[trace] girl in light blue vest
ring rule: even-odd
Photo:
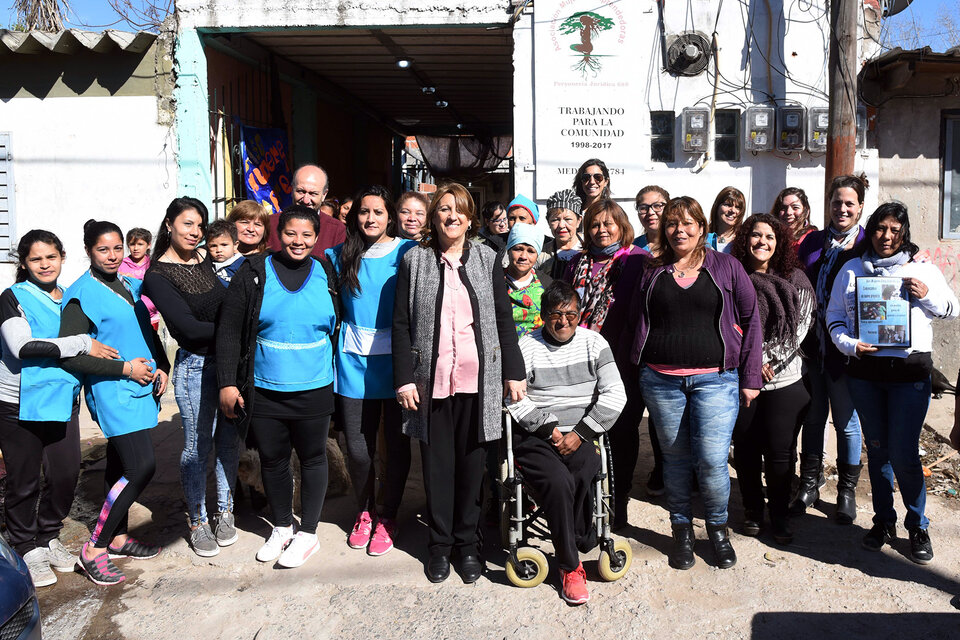
[[[59,571],[73,571],[77,557],[67,551],[58,538],[63,522],[72,504],[80,467],[78,408],[79,379],[58,366],[61,358],[84,354],[108,359],[116,358],[118,352],[85,335],[58,339],[63,291],[57,282],[65,253],[60,239],[49,231],[31,230],[22,237],[18,246],[18,265],[15,284],[0,294],[0,353],[0,445],[7,471],[5,498],[6,522],[11,545],[25,559],[35,586],[46,586],[58,581],[51,567]],[[44,483],[41,491],[41,469]]]
[[[139,296],[139,282],[117,275],[123,256],[124,246],[122,233],[114,223],[90,220],[84,226],[84,244],[92,267],[65,291],[60,336],[88,334],[117,348],[120,359],[107,362],[81,355],[64,361],[65,369],[84,375],[85,399],[91,414],[108,440],[105,479],[106,499],[93,534],[80,553],[79,563],[91,580],[98,584],[110,585],[122,582],[125,576],[109,558],[118,557],[149,558],[157,555],[161,548],[138,542],[127,535],[127,512],[153,476],[155,462],[150,430],[157,425],[159,398],[166,389],[169,367],[162,346],[150,323],[149,313]]]
[[[393,548],[397,514],[411,462],[410,440],[401,433],[401,411],[394,394],[391,340],[393,311],[397,273],[402,257],[416,243],[396,237],[397,219],[390,193],[378,184],[358,193],[346,218],[347,236],[344,243],[325,252],[336,271],[342,300],[343,314],[338,348],[335,352],[337,419],[345,434],[351,477],[358,504],[358,513],[347,543],[351,548],[364,549],[372,556],[383,555]],[[387,451],[383,511],[377,514],[375,495],[376,474],[373,462],[381,419]]]

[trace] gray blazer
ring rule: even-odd
[[[439,336],[437,325],[443,298],[443,265],[438,252],[433,248],[418,246],[408,251],[402,259],[398,275],[392,335],[392,346],[395,389],[410,383],[415,383],[421,400],[417,411],[403,411],[403,431],[406,435],[429,443],[429,427]],[[473,311],[475,336],[479,360],[479,389],[480,422],[478,431],[483,442],[501,438],[501,414],[504,380],[524,380],[526,375],[505,282],[503,269],[493,249],[469,240],[461,258],[460,277],[469,294]]]

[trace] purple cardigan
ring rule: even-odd
[[[708,249],[702,267],[720,290],[722,299],[722,309],[719,327],[724,350],[724,369],[738,369],[741,388],[760,389],[763,385],[761,372],[762,362],[762,330],[757,306],[755,289],[740,262],[731,256]],[[630,313],[629,324],[635,326],[629,352],[631,362],[639,364],[649,329],[649,317],[652,311],[648,306],[650,294],[658,277],[667,272],[668,266],[656,266],[645,270],[634,292]],[[621,348],[626,345],[621,341]]]

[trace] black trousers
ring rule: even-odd
[[[734,461],[744,509],[761,513],[764,506],[763,486],[760,469],[765,469],[769,509],[772,517],[783,517],[787,515],[796,454],[797,437],[810,403],[810,395],[802,380],[783,388],[769,391],[762,391],[749,407],[741,406],[733,435]]]
[[[618,419],[607,434],[610,443],[614,481],[615,504],[625,509],[633,486],[633,481],[639,454],[640,435],[639,428],[646,406],[638,387],[627,395],[627,402]],[[654,471],[662,470],[663,457],[652,416],[648,416],[648,431],[654,457]]]
[[[590,537],[594,504],[592,482],[600,469],[600,456],[592,442],[582,442],[576,451],[566,456],[560,455],[552,444],[536,436],[525,436],[515,446],[514,451],[516,462],[524,482],[543,509],[549,526],[559,567],[565,571],[574,571],[580,564],[578,546],[588,549],[593,546],[594,538]]]
[[[386,451],[380,453],[385,467],[384,489],[382,517],[396,519],[411,465],[411,440],[401,432],[401,408],[395,399],[357,399],[336,395],[337,419],[345,437],[350,474],[359,510],[376,514],[376,468],[374,462],[376,454],[377,438],[382,415]]]
[[[429,527],[428,546],[431,555],[449,555],[454,548],[461,556],[478,554],[478,526],[481,513],[481,494],[486,446],[479,438],[479,403],[477,394],[458,394],[442,399],[433,399],[429,423],[429,443],[421,442],[421,453]]]
[[[315,533],[325,497],[328,479],[328,468],[326,454],[326,444],[331,416],[301,418],[275,418],[253,415],[250,427],[255,436],[260,455],[262,480],[275,527],[287,527],[293,525],[293,481],[290,465],[291,453],[296,450],[300,463],[301,477],[301,532]]]
[[[154,448],[149,429],[131,433],[108,438],[104,479],[104,490],[106,497],[97,524],[91,537],[91,546],[98,548],[106,548],[114,537],[128,533],[128,511],[149,483],[155,472],[155,459]]]
[[[4,503],[6,524],[11,545],[21,556],[37,547],[45,547],[52,540],[58,537],[73,501],[81,463],[79,433],[78,406],[74,407],[70,421],[66,423],[20,422],[18,405],[0,402],[0,446],[7,475]]]

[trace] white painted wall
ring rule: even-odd
[[[766,2],[725,2],[718,17],[718,1],[665,2],[665,23],[667,35],[695,29],[709,38],[715,29],[718,33],[720,82],[716,108],[739,108],[754,104],[768,104],[765,93],[773,94],[782,106],[784,98],[807,107],[827,105],[828,10],[826,0],[770,0]],[[768,211],[776,194],[787,185],[803,188],[810,198],[813,224],[823,226],[824,154],[765,152],[755,156],[742,149],[740,163],[709,161],[705,166],[701,155],[682,152],[679,121],[675,131],[675,162],[670,164],[650,162],[649,119],[636,125],[644,128],[644,144],[636,151],[648,169],[642,184],[613,184],[614,194],[637,225],[632,195],[648,184],[657,184],[667,189],[672,196],[689,195],[699,200],[707,215],[717,193],[725,186],[735,186],[746,194],[748,213]],[[553,13],[548,2],[537,14],[537,7],[526,11],[514,28],[514,75],[516,191],[533,196],[537,161],[534,148],[535,122],[532,68],[536,65],[531,27],[533,19],[547,19]],[[705,73],[695,77],[674,77],[662,71],[657,3],[650,0],[640,22],[629,27],[649,34],[649,47],[635,63],[635,73],[647,81],[646,111],[673,110],[679,115],[684,107],[710,107],[713,90],[713,60]],[[878,181],[879,164],[876,150],[866,150],[857,154],[856,171],[865,171],[874,187]],[[877,206],[877,188],[867,191],[866,210],[871,211]],[[755,38],[748,48],[746,33],[752,28]],[[594,155],[587,151],[574,165]],[[766,64],[768,42],[772,66]],[[747,89],[733,89],[731,85],[747,85]],[[784,75],[780,57],[787,65]],[[543,212],[545,201],[539,200]]]
[[[321,27],[418,25],[435,24],[463,25],[504,23],[510,18],[511,8],[509,0],[336,0],[291,0],[284,2],[265,2],[261,0],[177,0],[177,11],[180,30],[199,28],[268,27],[287,28],[301,26]]]
[[[0,129],[13,132],[17,240],[30,229],[41,228],[55,232],[64,243],[67,256],[60,282],[67,286],[88,268],[89,262],[83,250],[82,229],[84,222],[91,218],[114,221],[125,232],[133,226],[145,227],[156,233],[166,207],[176,194],[177,174],[173,140],[169,127],[157,124],[157,98],[146,97],[98,97],[16,98],[0,103]],[[0,268],[0,289],[13,283],[14,264],[2,264]]]

